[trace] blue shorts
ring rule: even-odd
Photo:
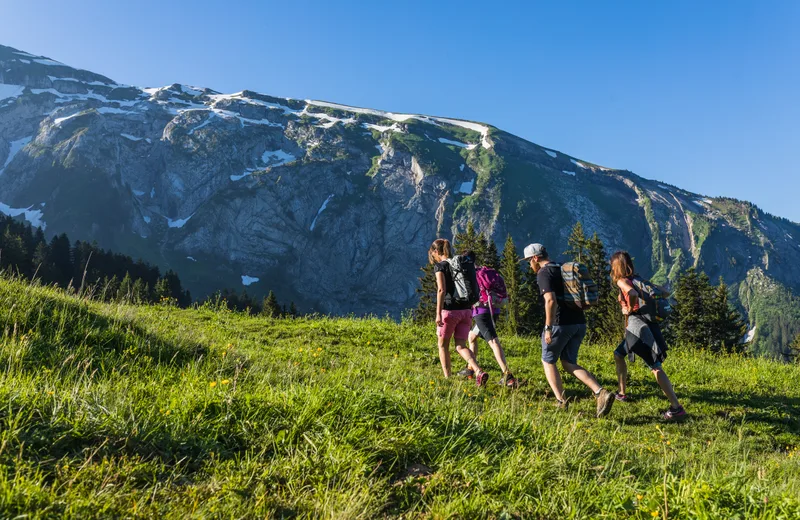
[[[549,364],[555,364],[558,359],[573,364],[577,364],[578,354],[580,346],[586,334],[587,328],[585,324],[579,324],[575,325],[553,326],[551,342],[549,346],[545,341],[544,331],[541,338],[542,346],[542,361]]]

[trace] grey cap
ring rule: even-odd
[[[537,256],[545,256],[547,253],[546,249],[543,245],[538,243],[533,243],[535,244],[530,244],[524,248],[524,260],[529,261],[532,257]]]

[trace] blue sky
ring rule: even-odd
[[[766,211],[800,222],[800,161],[794,157],[800,143],[800,3],[794,0],[689,2],[580,1],[560,2],[321,2],[149,1],[128,2],[40,0],[36,1],[0,0],[1,43],[103,74],[124,83],[150,87],[180,82],[232,93],[245,88],[280,96],[320,99],[387,110],[442,115],[487,122],[532,141],[602,165],[625,169],[707,195],[723,195],[753,201]]]

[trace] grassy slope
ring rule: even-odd
[[[660,424],[654,417],[665,401],[640,363],[632,369],[634,403],[616,406],[609,420],[592,419],[593,400],[570,378],[569,393],[578,399],[568,412],[557,411],[545,397],[546,389],[534,341],[516,338],[506,341],[513,368],[528,384],[512,393],[493,385],[478,392],[468,381],[441,379],[432,331],[380,320],[263,320],[223,311],[85,304],[55,291],[0,280],[0,324],[3,330],[0,388],[0,517],[88,517],[239,518],[292,515],[345,518],[389,516],[571,518],[663,517],[665,494],[670,517],[729,518],[735,512],[750,518],[796,518],[800,513],[800,463],[796,447],[800,442],[800,368],[758,359],[712,358],[702,353],[674,351],[666,365],[693,418],[685,424]],[[609,348],[584,347],[583,363],[610,385],[613,371]],[[415,462],[434,468],[431,478],[402,478]],[[486,348],[480,357],[489,365]]]

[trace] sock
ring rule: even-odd
[[[594,392],[595,397],[596,396],[599,396],[602,390],[602,386],[598,391]]]

